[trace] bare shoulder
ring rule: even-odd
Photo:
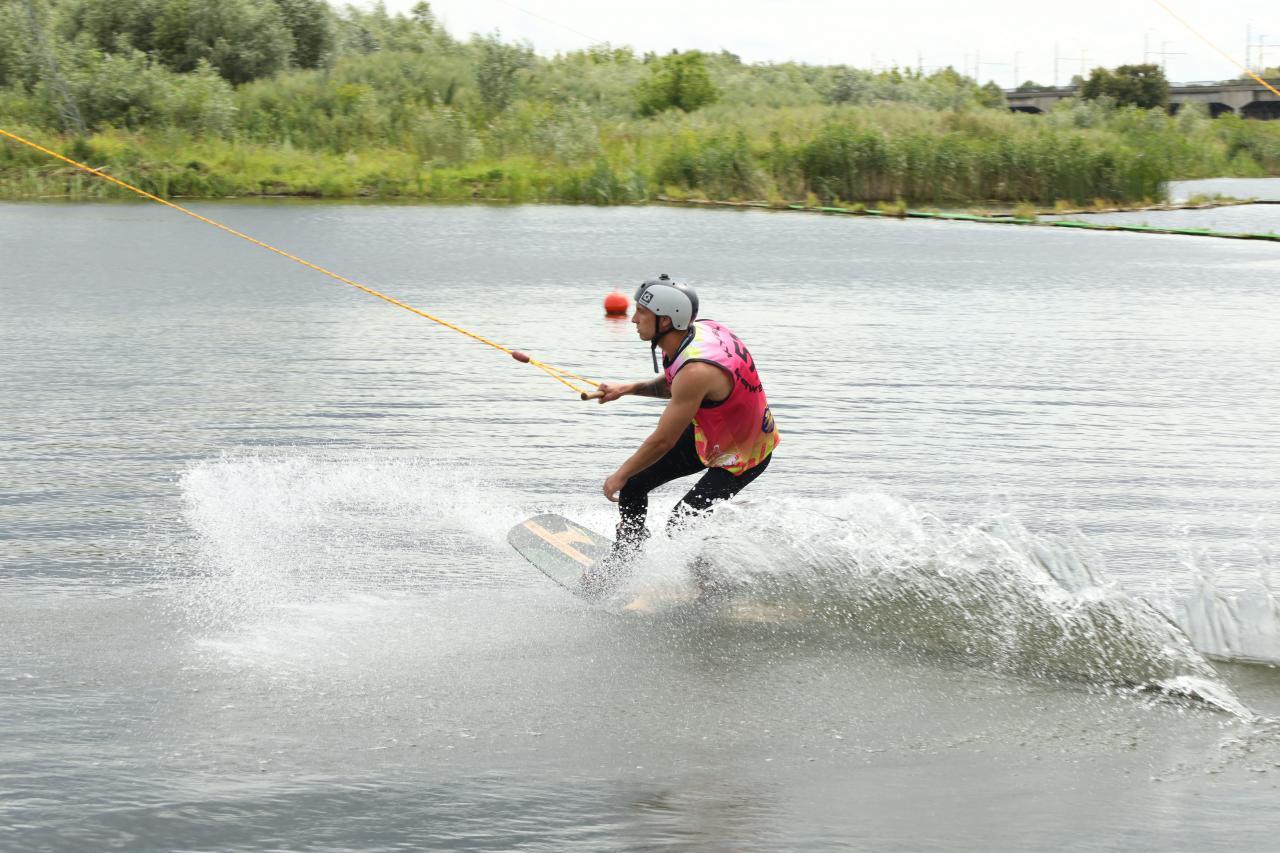
[[[671,393],[673,397],[695,396],[700,400],[709,395],[715,398],[723,397],[725,386],[731,385],[723,369],[713,364],[705,362],[694,362],[685,365],[677,374],[671,385]]]

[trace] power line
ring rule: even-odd
[[[581,31],[560,22],[556,21],[534,12],[530,11],[505,0],[495,0],[503,5],[531,17],[536,18],[550,24],[587,39],[590,44],[602,44],[608,40],[598,39]]]
[[[1197,30],[1183,18],[1175,12],[1162,0],[1154,0],[1154,2],[1203,42],[1230,62],[1240,68],[1249,76],[1280,98],[1280,90],[1278,90],[1247,66],[1224,51]]]

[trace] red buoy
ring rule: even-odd
[[[611,316],[625,316],[629,307],[629,298],[620,292],[615,291],[608,294],[604,300],[604,307],[606,315]]]

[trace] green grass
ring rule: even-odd
[[[32,5],[0,4],[0,124],[158,194],[188,197],[279,195],[342,198],[538,201],[617,204],[667,197],[869,209],[1029,205],[1074,208],[1157,199],[1172,178],[1280,175],[1280,123],[1209,117],[1191,106],[1176,114],[1067,99],[1043,117],[1010,113],[1000,93],[948,68],[931,73],[778,63],[749,64],[724,51],[692,59],[719,94],[715,102],[687,112],[674,108],[646,117],[642,95],[670,60],[607,44],[545,58],[492,36],[456,40],[424,9],[408,15],[310,3],[312,32],[331,35],[324,61],[275,64],[247,83],[251,56],[238,54],[239,72],[206,64],[191,70],[151,44],[146,19],[125,15],[137,39],[97,31],[116,11],[145,8],[143,0],[81,0]],[[8,142],[0,142],[0,197],[114,198],[124,192]],[[83,140],[58,135],[64,123],[62,96],[47,78],[57,72],[90,130]],[[40,16],[58,59],[56,72],[31,49]],[[252,17],[268,0],[192,5]],[[243,33],[227,16],[186,20],[198,42],[209,25]],[[495,56],[514,62],[498,75]]]
[[[1161,198],[1165,181],[1200,177],[1280,174],[1280,124],[1127,110],[1100,112],[1094,104],[1070,104],[1047,116],[1031,116],[984,108],[937,110],[909,103],[752,107],[725,102],[694,113],[669,112],[652,117],[603,116],[584,106],[521,101],[488,123],[439,104],[379,106],[371,92],[344,81],[330,104],[293,106],[287,128],[271,131],[261,115],[240,115],[241,129],[216,136],[167,126],[122,131],[108,127],[82,140],[27,125],[11,129],[163,197],[290,195],[314,197],[618,204],[642,202],[660,197],[850,206],[966,207],[987,205],[1102,206]],[[11,142],[0,143],[0,197],[113,198],[126,192]],[[295,72],[279,81],[260,81],[239,90],[244,104],[274,103],[272,84],[306,94]]]

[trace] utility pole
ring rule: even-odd
[[[1151,43],[1151,33],[1158,33],[1157,28],[1149,28],[1144,31],[1143,38],[1143,64],[1154,64],[1156,57],[1162,56],[1166,52],[1167,46],[1172,42],[1166,41],[1160,41],[1160,50],[1155,50]],[[1168,55],[1176,55],[1171,53]]]
[[[54,53],[45,38],[44,30],[34,5],[34,0],[25,0],[29,24],[36,50],[45,63],[48,83],[58,98],[65,132],[74,132],[79,136],[86,136],[86,130],[83,118],[76,103],[59,71]]]
[[[1185,52],[1168,51],[1166,48],[1171,42],[1165,41],[1161,41],[1161,49],[1157,54],[1160,58],[1161,71],[1167,75],[1167,57],[1174,55],[1186,55]]]
[[[1087,58],[1087,50],[1082,49],[1080,57],[1063,57],[1059,55],[1057,42],[1055,44],[1054,67],[1054,87],[1057,88],[1059,76],[1059,61],[1074,61],[1079,60],[1081,64],[1081,78],[1085,77]]]
[[[1257,70],[1260,74],[1266,71],[1267,67],[1265,57],[1265,50],[1269,47],[1280,47],[1280,42],[1267,42],[1265,33],[1259,35],[1258,39],[1254,45],[1258,48],[1257,55]]]

